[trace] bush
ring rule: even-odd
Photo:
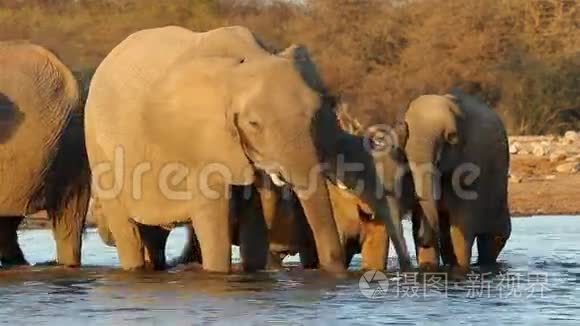
[[[483,97],[501,115],[512,134],[562,132],[565,128],[577,128],[580,104],[580,3],[574,0],[413,0],[305,0],[301,1],[231,0],[178,0],[161,2],[152,0],[30,0],[24,1],[0,0],[0,39],[26,38],[55,50],[75,71],[91,71],[113,47],[129,34],[140,29],[173,24],[201,31],[224,25],[242,24],[251,28],[274,48],[281,49],[293,43],[305,43],[313,55],[329,88],[344,100],[352,112],[363,124],[393,122],[411,99],[425,92],[442,93],[454,85]]]

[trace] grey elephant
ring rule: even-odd
[[[114,48],[97,69],[92,80],[86,105],[85,128],[89,160],[93,174],[93,186],[107,220],[124,269],[140,269],[145,265],[143,236],[136,224],[156,227],[192,221],[199,241],[205,270],[223,272],[230,271],[231,247],[228,194],[231,185],[250,185],[257,170],[263,170],[275,180],[288,183],[298,196],[313,234],[321,267],[331,271],[344,271],[344,257],[325,184],[326,178],[342,178],[348,187],[363,179],[366,187],[360,196],[386,223],[402,266],[408,266],[409,260],[400,222],[392,220],[384,198],[375,196],[375,189],[382,189],[374,168],[343,174],[337,172],[339,150],[342,142],[357,142],[341,132],[323,86],[305,48],[294,46],[278,54],[269,53],[262,48],[250,31],[242,27],[226,27],[198,34],[180,27],[171,26],[135,32]],[[267,237],[262,242],[257,248],[267,248]]]
[[[507,197],[507,185],[509,162],[508,141],[504,125],[496,113],[475,97],[456,89],[445,95],[423,95],[412,101],[406,111],[404,120],[405,131],[400,133],[401,145],[405,150],[413,177],[419,204],[413,215],[414,235],[419,265],[424,269],[430,270],[439,266],[439,254],[445,264],[449,264],[460,273],[465,273],[470,267],[472,247],[476,239],[479,254],[478,264],[490,264],[495,262],[511,233],[511,223]]]
[[[78,266],[81,262],[81,240],[90,192],[90,173],[85,148],[82,115],[77,82],[67,67],[50,51],[40,46],[24,41],[0,42],[0,140],[0,259],[3,265],[18,265],[27,264],[18,243],[16,230],[24,216],[45,209],[50,218],[57,251],[56,263],[69,266]]]

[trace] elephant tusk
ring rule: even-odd
[[[269,175],[275,185],[279,187],[285,186],[287,183],[283,180],[281,179],[279,175],[274,173],[270,173]]]
[[[348,190],[348,188],[344,183],[337,179],[336,182],[337,187],[342,190]]]

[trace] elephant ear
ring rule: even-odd
[[[462,123],[463,117],[463,113],[461,109],[461,97],[463,94],[461,90],[457,89],[452,89],[451,93],[444,95],[444,96],[448,102],[447,104],[450,112],[453,117],[446,127],[443,135],[446,142],[452,145],[459,145],[461,137],[461,133],[459,127]]]
[[[403,120],[399,120],[395,122],[394,129],[395,133],[397,136],[398,147],[402,149],[404,149],[406,145],[407,140],[409,136],[409,132],[407,123]]]
[[[277,54],[281,57],[287,58],[292,61],[304,80],[308,85],[311,88],[321,94],[326,94],[327,92],[326,88],[314,63],[311,59],[308,51],[306,47],[300,44],[294,44]]]

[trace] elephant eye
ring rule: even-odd
[[[257,130],[261,130],[261,125],[258,121],[254,120],[250,120],[249,122],[248,120],[248,124],[253,128]]]

